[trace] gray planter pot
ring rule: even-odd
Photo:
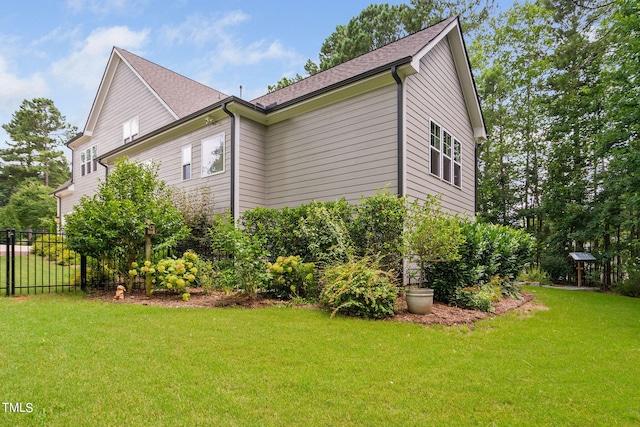
[[[433,305],[433,296],[434,292],[433,289],[425,288],[420,288],[416,289],[408,289],[406,292],[406,299],[408,311],[413,314],[429,314]]]

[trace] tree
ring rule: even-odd
[[[7,200],[9,196],[23,180],[32,177],[39,177],[45,186],[57,187],[69,178],[69,166],[64,154],[59,147],[77,133],[77,128],[66,123],[66,119],[55,106],[52,100],[44,98],[36,98],[30,101],[25,99],[19,109],[12,116],[12,121],[1,126],[13,140],[7,142],[8,148],[0,150],[0,158],[3,162],[0,172],[0,195]]]
[[[134,262],[139,261],[144,250],[145,230],[150,220],[155,226],[155,233],[152,237],[152,244],[159,249],[172,246],[180,239],[186,237],[189,231],[184,224],[182,216],[171,202],[170,193],[165,182],[157,179],[158,165],[149,165],[129,162],[125,159],[120,159],[106,181],[101,182],[97,191],[93,196],[83,196],[72,212],[66,216],[65,231],[69,248],[81,254],[97,258],[110,257],[117,262],[120,273],[126,278]]]
[[[55,198],[51,195],[53,189],[33,181],[25,181],[10,198],[7,204],[3,209],[5,213],[5,218],[12,223],[4,225],[18,229],[40,231],[55,229],[56,202]]]

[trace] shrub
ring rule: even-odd
[[[398,291],[394,275],[381,269],[371,258],[363,258],[358,260],[353,260],[327,268],[322,274],[321,282],[323,286],[321,294],[321,302],[327,309],[331,310],[332,316],[338,313],[371,319],[379,319],[395,315],[396,309],[396,302]]]
[[[31,253],[39,256],[46,257],[53,260],[57,259],[58,255],[66,249],[63,236],[56,234],[46,234],[38,236],[31,248]]]
[[[424,273],[427,266],[443,262],[452,262],[460,259],[459,248],[465,241],[458,219],[450,216],[441,210],[439,199],[429,195],[423,204],[415,200],[407,206],[407,214],[402,239],[402,249],[409,262],[417,263],[419,279],[418,283],[421,287],[426,282]]]
[[[353,245],[342,215],[345,212],[340,209],[340,205],[332,205],[319,203],[314,201],[310,205],[306,216],[301,218],[297,232],[298,237],[305,243],[308,250],[309,261],[325,265],[332,264],[336,262],[346,262],[353,254]]]
[[[552,281],[565,281],[569,271],[569,266],[567,261],[564,256],[548,255],[541,259],[540,265],[541,269],[547,273]]]
[[[373,196],[361,198],[359,203],[352,208],[352,217],[345,223],[352,240],[356,256],[361,257],[367,256],[380,257],[380,264],[382,268],[391,271],[401,272],[403,263],[401,250],[402,236],[406,211],[405,198],[392,194],[386,188],[385,191],[379,191]]]
[[[136,263],[131,264],[133,268],[129,271],[130,276],[150,276],[152,282],[156,288],[162,289],[166,289],[172,292],[183,293],[195,282],[198,271],[194,263],[198,260],[198,256],[193,252],[188,251],[184,253],[182,258],[176,259],[168,258],[160,260],[156,265],[147,260],[141,267]]]
[[[504,226],[466,222],[461,222],[462,232],[465,237],[465,242],[459,249],[460,259],[456,261],[436,264],[427,269],[426,275],[429,286],[434,289],[434,299],[445,302],[452,302],[457,290],[474,285],[479,285],[490,282],[496,275],[509,278],[502,287],[510,286],[509,282],[514,279],[530,260],[533,253],[533,238],[523,231]]]
[[[495,309],[493,303],[500,299],[500,287],[487,284],[483,284],[457,289],[455,292],[451,302],[454,305],[463,308],[495,313]]]
[[[78,264],[79,258],[75,251],[68,249],[63,249],[56,257],[56,263],[63,266],[68,265],[73,265]]]
[[[633,297],[640,297],[640,270],[634,268],[629,271],[629,277],[622,282],[618,283],[615,287],[616,292],[620,293],[621,295]]]
[[[221,287],[226,289],[233,288],[239,289],[251,296],[255,296],[257,292],[269,278],[266,267],[268,253],[263,240],[246,232],[242,229],[237,227],[229,212],[222,215],[218,215],[214,226],[209,231],[212,246],[216,259],[213,263]]]
[[[518,281],[529,283],[538,283],[542,285],[551,285],[551,280],[548,273],[546,271],[542,270],[540,266],[528,266],[517,278]]]
[[[290,299],[296,297],[304,298],[309,297],[316,297],[318,288],[315,284],[314,275],[314,263],[302,263],[300,256],[293,256],[285,257],[279,256],[274,263],[267,262],[267,266],[269,277],[265,285],[265,291],[277,297]]]

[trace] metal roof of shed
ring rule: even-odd
[[[570,254],[569,252],[569,257],[575,261],[596,261],[596,259],[591,253],[583,252],[571,252]]]

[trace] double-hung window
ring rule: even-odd
[[[191,179],[191,175],[192,153],[192,149],[191,145],[182,148],[182,179],[187,180]]]
[[[453,184],[457,187],[461,188],[461,143],[456,139],[454,139],[454,158],[453,156],[454,164],[454,180]]]
[[[213,137],[202,140],[202,154],[201,158],[202,166],[202,177],[213,175],[224,171],[225,159],[225,134],[221,133]]]
[[[97,146],[94,145],[86,150],[83,150],[80,154],[81,172],[81,176],[84,176],[93,172],[97,171]]]
[[[430,173],[435,176],[440,177],[441,175],[440,171],[441,155],[441,127],[432,121],[430,125],[431,126],[430,141]]]
[[[123,138],[124,144],[130,143],[136,138],[138,137],[139,131],[139,119],[136,115],[136,117],[124,123],[123,124]]]
[[[452,136],[447,132],[443,130],[443,139],[442,162],[442,179],[447,182],[451,184],[452,166]]]

